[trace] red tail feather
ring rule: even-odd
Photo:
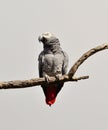
[[[54,86],[47,86],[46,91],[46,103],[51,106],[54,102],[55,102],[57,93],[56,86],[52,85]]]

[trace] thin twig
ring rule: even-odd
[[[108,43],[104,44],[98,46],[94,48],[93,48],[82,55],[75,63],[71,68],[68,74],[71,78],[72,77],[76,74],[75,73],[81,64],[89,57],[98,52],[103,50],[108,49]]]

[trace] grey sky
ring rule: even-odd
[[[4,81],[20,79],[28,79],[38,77],[38,72],[37,61],[38,55],[42,49],[42,44],[38,43],[37,39],[40,34],[46,31],[50,31],[60,38],[62,48],[68,53],[70,61],[69,69],[75,61],[85,52],[93,47],[103,43],[108,42],[108,0],[53,0],[55,1],[47,0],[0,0],[0,81]],[[76,83],[66,83],[64,87],[57,97],[57,101],[51,108],[46,105],[44,99],[44,95],[41,87],[36,87],[24,89],[10,90],[0,90],[0,129],[3,130],[58,130],[108,130],[108,81],[107,83],[108,72],[107,68],[108,64],[107,60],[108,54],[108,50],[98,53],[87,60],[79,69],[76,75],[78,76],[85,75],[89,75],[90,77],[88,80],[80,81]]]

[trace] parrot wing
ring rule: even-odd
[[[66,52],[64,51],[62,51],[62,52],[64,56],[63,64],[62,69],[62,75],[66,74],[67,72],[68,65],[69,61],[69,58]]]
[[[42,51],[39,56],[38,59],[38,65],[39,73],[39,77],[43,77],[43,70],[42,72],[43,64],[44,52]]]

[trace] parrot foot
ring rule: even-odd
[[[44,78],[45,76],[45,80],[48,84],[50,80],[50,77],[49,76],[45,74]]]
[[[55,74],[55,78],[58,80],[60,80],[61,74],[57,74],[56,76]]]

